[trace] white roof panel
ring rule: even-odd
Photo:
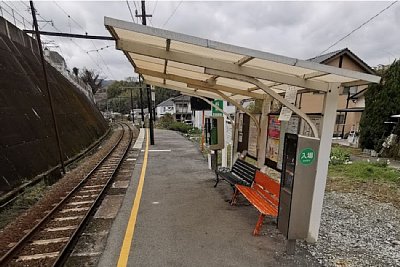
[[[184,92],[194,92],[195,89],[187,87],[195,85],[202,87],[204,90],[197,90],[197,94],[217,96],[205,90],[217,90],[238,99],[257,97],[261,94],[265,94],[264,90],[257,89],[254,85],[256,79],[278,93],[284,92],[289,87],[293,86],[303,89],[318,91],[327,91],[331,88],[330,83],[336,83],[344,86],[348,83],[366,84],[380,82],[380,77],[374,75],[338,68],[317,63],[288,57],[218,42],[134,23],[105,17],[105,25],[117,42],[117,48],[124,51],[127,55],[138,73],[143,75],[145,80],[154,83],[160,84],[166,87]],[[246,79],[249,77],[254,80]]]

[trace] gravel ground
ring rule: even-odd
[[[325,196],[319,239],[317,243],[313,245],[302,243],[299,244],[308,249],[313,256],[324,266],[400,266],[400,211],[391,204],[378,202],[359,194],[335,192],[327,192]]]
[[[0,257],[9,249],[8,244],[16,242],[25,235],[25,231],[29,230],[32,226],[32,223],[41,218],[45,212],[52,209],[52,205],[59,202],[61,196],[73,188],[95,165],[109,150],[115,143],[121,133],[121,129],[117,128],[113,133],[109,139],[105,140],[102,146],[98,148],[97,152],[84,159],[77,168],[69,172],[61,179],[51,187],[43,198],[32,207],[0,231]],[[52,235],[51,238],[55,238]]]

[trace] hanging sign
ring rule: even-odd
[[[286,91],[285,95],[285,99],[290,103],[295,105],[297,93],[297,88],[293,87],[289,87]],[[292,111],[288,108],[284,106],[285,107],[282,107],[279,118],[279,121],[289,121],[291,117],[292,113]]]
[[[223,100],[213,100],[213,104],[217,106],[222,110],[223,110]],[[213,105],[212,108],[212,116],[218,115],[217,116],[221,115],[222,117],[222,112],[218,109],[216,109]]]

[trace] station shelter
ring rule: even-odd
[[[381,81],[379,76],[298,59],[223,43],[107,17],[105,17],[105,25],[115,40],[117,49],[121,50],[146,84],[176,90],[184,94],[204,99],[222,99],[234,105],[243,114],[236,117],[234,125],[234,151],[238,151],[244,136],[244,132],[256,138],[251,147],[247,144],[249,153],[256,158],[258,167],[279,163],[279,153],[282,149],[271,150],[275,145],[274,140],[281,139],[282,132],[274,132],[277,123],[293,124],[294,117],[299,122],[298,126],[303,128],[301,133],[307,132],[317,143],[316,151],[306,149],[310,140],[304,139],[306,148],[301,153],[306,156],[312,155],[317,157],[314,168],[309,170],[303,167],[310,163],[299,157],[303,164],[301,169],[303,173],[311,172],[314,178],[312,183],[307,184],[311,192],[308,219],[306,239],[310,243],[317,242],[328,169],[330,151],[336,118],[339,93],[346,87],[365,85]],[[314,92],[322,95],[322,119],[317,126],[312,118],[294,105],[296,94]],[[246,110],[242,104],[248,100],[255,100],[262,103],[261,114],[257,117]],[[274,102],[279,102],[283,107],[279,115],[271,117]],[[246,119],[249,131],[243,131],[243,123]]]

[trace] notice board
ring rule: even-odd
[[[257,151],[258,131],[257,126],[253,119],[250,119],[249,123],[248,144],[248,155],[254,158],[257,158]],[[254,116],[259,123],[260,115],[258,114],[254,114]]]

